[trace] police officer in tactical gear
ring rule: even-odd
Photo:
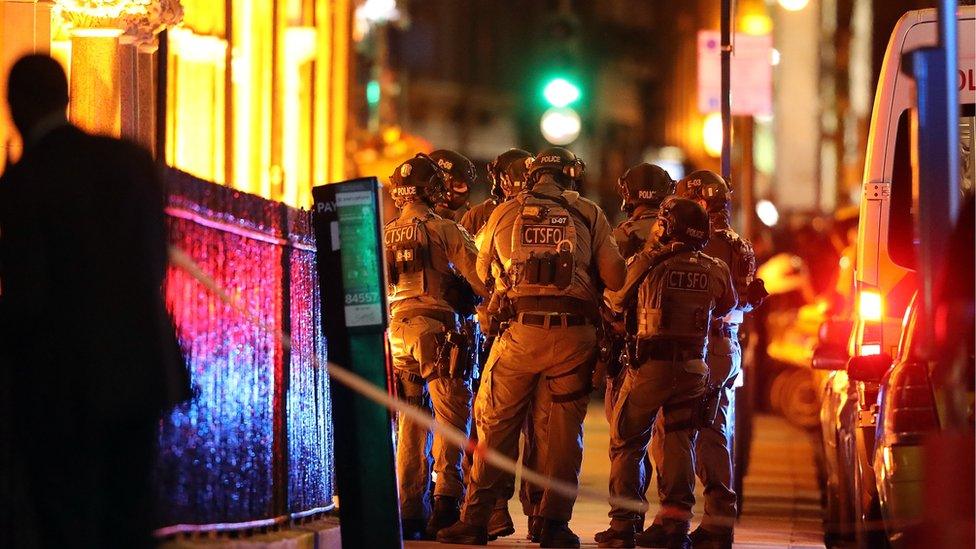
[[[662,200],[674,193],[675,183],[667,171],[656,165],[642,163],[628,169],[617,181],[617,188],[622,200],[621,209],[629,215],[614,229],[613,236],[624,258],[628,260],[641,250],[658,247],[657,237],[652,230],[657,218]],[[625,342],[622,334],[616,334],[609,325],[604,330],[604,340],[607,381],[604,404],[608,422],[611,417],[612,410],[626,371],[620,360]],[[642,476],[641,499],[645,497],[650,479],[650,473]],[[644,453],[645,471],[651,472],[650,458]],[[638,529],[643,530],[643,516],[638,522]],[[600,542],[602,537],[598,533],[596,541]]]
[[[736,293],[726,264],[701,252],[708,239],[708,219],[704,210],[692,200],[671,197],[662,204],[659,220],[661,248],[639,252],[630,262],[624,287],[612,296],[611,305],[616,312],[626,311],[635,337],[633,365],[627,372],[612,413],[610,453],[611,462],[610,493],[613,497],[640,500],[645,483],[644,456],[658,411],[663,408],[666,430],[675,435],[666,440],[663,462],[659,463],[666,547],[679,548],[691,547],[688,532],[694,499],[694,442],[704,414],[703,399],[709,370],[703,361],[711,320],[725,316],[737,303]],[[600,547],[661,546],[648,544],[647,532],[636,533],[640,513],[611,504],[611,527],[601,535]]]
[[[485,243],[478,256],[478,275],[486,279],[495,263],[515,308],[515,317],[491,350],[475,405],[479,438],[488,446],[514,459],[520,430],[531,405],[546,417],[547,429],[536,434],[538,456],[536,461],[542,474],[576,485],[582,458],[582,428],[596,353],[596,330],[593,323],[601,287],[619,288],[624,280],[625,268],[604,213],[596,204],[567,189],[581,176],[585,165],[566,149],[554,148],[539,152],[529,168],[529,190],[496,207],[484,229]],[[486,526],[496,499],[495,487],[502,473],[476,456],[460,522],[437,533],[439,542],[463,544],[486,544]],[[537,511],[542,518],[539,540],[542,547],[579,547],[579,539],[568,527],[575,500],[547,490],[542,495]]]
[[[488,173],[492,183],[490,195],[486,200],[466,211],[459,224],[475,237],[476,244],[479,248],[484,244],[477,236],[496,207],[501,203],[512,198],[524,189],[529,165],[532,159],[531,152],[513,148],[501,154],[488,164]],[[497,488],[498,498],[488,524],[488,535],[490,540],[510,535],[515,533],[514,523],[508,509],[508,501],[513,497],[515,490],[515,481],[514,474],[504,474],[500,484]],[[480,330],[484,339],[481,343],[481,351],[480,358],[486,358],[497,335],[498,326],[505,320],[496,309],[491,315],[486,310],[481,322]],[[534,466],[531,453],[532,441],[531,421],[526,423],[525,435],[526,450],[523,454],[523,462],[528,466]],[[522,499],[528,517],[528,501],[530,486],[523,482]],[[470,472],[472,456],[468,455],[464,462],[466,475]],[[477,440],[476,429],[472,434],[472,439]],[[489,290],[495,285],[492,277]],[[478,378],[474,383],[477,393]],[[479,364],[483,365],[484,360],[479,360]]]
[[[471,188],[476,182],[476,170],[472,161],[465,156],[453,150],[440,149],[431,152],[429,156],[443,172],[445,188],[435,208],[435,213],[446,219],[459,222],[470,207],[468,200]]]
[[[492,184],[489,197],[483,202],[472,207],[463,215],[459,222],[471,235],[476,235],[485,224],[493,210],[502,202],[510,199],[523,190],[525,186],[529,164],[532,158],[532,154],[521,149],[512,148],[496,157],[487,167],[487,171]]]
[[[674,193],[675,183],[667,171],[656,165],[641,163],[627,170],[617,181],[618,191],[622,199],[621,210],[628,214],[628,219],[620,223],[614,231],[614,237],[624,257],[629,258],[644,248],[648,240],[656,240],[651,230],[663,200]]]
[[[738,298],[737,306],[724,317],[714,318],[710,326],[706,362],[709,368],[710,398],[717,400],[715,419],[702,429],[696,443],[696,471],[704,486],[704,512],[702,523],[691,536],[696,547],[730,548],[733,540],[733,529],[737,514],[737,497],[734,491],[732,449],[735,422],[734,417],[735,389],[742,385],[741,354],[739,330],[744,314],[761,304],[766,295],[762,281],[755,278],[756,267],[755,256],[751,243],[737,234],[730,226],[731,208],[731,189],[722,177],[712,171],[698,170],[677,183],[677,195],[695,201],[707,211],[710,222],[710,238],[702,252],[725,263],[729,268]],[[660,421],[656,424],[652,450],[658,465],[669,439],[679,435],[667,433]],[[648,537],[660,540],[665,536],[661,521],[656,518]]]
[[[457,315],[470,306],[471,290],[484,297],[486,291],[476,272],[477,251],[470,236],[454,222],[437,216],[432,209],[443,189],[441,169],[426,155],[419,155],[400,165],[391,177],[391,193],[401,214],[386,226],[384,235],[388,272],[388,296],[391,317],[390,342],[399,393],[410,404],[432,411],[435,418],[464,432],[468,431],[472,393],[469,383],[472,365],[470,358],[470,335],[463,332]],[[430,433],[424,428],[401,416],[398,428],[397,466],[403,533],[405,540],[436,536],[437,530],[456,521],[459,515],[459,499],[463,492],[461,469],[462,451],[439,435],[434,435],[431,450],[427,449]],[[437,475],[431,511],[431,460]]]

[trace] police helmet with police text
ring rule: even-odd
[[[563,179],[562,184],[572,184],[580,182],[585,172],[585,163],[569,150],[561,147],[550,147],[539,152],[529,166],[528,175],[529,188],[531,188],[542,174],[548,173],[556,175],[557,181]]]
[[[432,206],[439,200],[444,189],[444,177],[443,172],[427,154],[419,153],[418,155],[404,162],[398,166],[390,177],[391,188],[390,192],[396,206],[401,209],[407,202],[422,201]]]
[[[709,231],[709,221],[707,213],[697,202],[689,199],[672,196],[668,198],[662,203],[658,219],[661,232],[660,241],[664,244],[675,242],[681,242],[688,245],[696,250],[702,249],[708,241]]]
[[[639,204],[645,204],[656,208],[668,196],[675,193],[675,183],[668,172],[659,166],[646,163],[642,163],[628,169],[618,180],[617,184],[622,200],[621,209],[629,213]]]
[[[530,152],[520,149],[512,148],[496,157],[493,161],[488,164],[488,173],[492,183],[491,193],[498,198],[505,199],[515,196],[525,188],[529,166],[533,158]]]
[[[472,161],[465,156],[453,150],[439,149],[430,153],[430,157],[445,175],[445,191],[443,199],[446,205],[453,210],[464,204],[470,193],[470,188],[476,181],[476,170]]]
[[[682,197],[703,202],[708,213],[728,212],[731,207],[731,188],[721,176],[709,170],[698,170],[681,179],[676,185],[676,194]]]

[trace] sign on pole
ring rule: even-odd
[[[753,36],[736,32],[731,60],[731,107],[733,115],[772,115],[772,35]],[[698,108],[701,113],[719,112],[721,108],[721,31],[701,30],[698,34]]]

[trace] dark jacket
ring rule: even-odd
[[[87,134],[68,124],[48,133],[0,177],[0,340],[12,383],[19,385],[16,391],[46,399],[62,398],[103,418],[135,419],[153,417],[189,396],[189,376],[160,290],[167,268],[167,243],[164,219],[164,192],[150,154],[132,143]]]

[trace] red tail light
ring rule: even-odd
[[[910,362],[899,366],[892,370],[887,386],[887,409],[885,413],[885,430],[889,433],[900,435],[922,434],[938,429],[938,420],[932,390],[924,362]]]

